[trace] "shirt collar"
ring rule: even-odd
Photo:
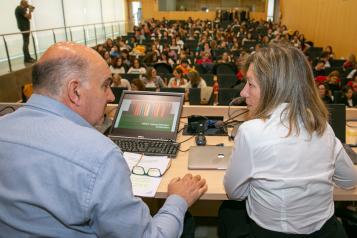
[[[25,107],[32,107],[41,110],[49,112],[65,118],[79,125],[87,127],[92,127],[85,119],[78,114],[62,103],[56,100],[46,96],[37,94],[32,94],[32,95],[25,105]]]
[[[282,103],[276,107],[272,112],[270,117],[273,118],[277,117],[281,117],[282,115],[282,111],[284,115],[289,111],[287,110],[284,111],[284,109],[286,109],[288,107],[289,103]]]

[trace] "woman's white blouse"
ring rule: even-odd
[[[352,188],[357,182],[357,173],[350,159],[343,148],[341,143],[335,136],[332,128],[328,125],[323,135],[319,136],[314,133],[311,139],[302,125],[299,136],[293,135],[286,137],[288,131],[287,122],[281,123],[281,113],[287,104],[281,104],[267,120],[256,119],[245,122],[240,127],[236,138],[231,161],[224,178],[224,184],[228,197],[233,200],[242,200],[247,199],[246,206],[248,214],[259,226],[270,230],[288,233],[308,234],[320,229],[323,225],[334,213],[333,188],[333,183],[344,188]]]

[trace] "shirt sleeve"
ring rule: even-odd
[[[244,200],[247,196],[249,191],[249,184],[252,177],[253,171],[253,160],[251,148],[243,131],[241,126],[237,135],[234,141],[234,146],[230,163],[224,177],[224,184],[225,190],[227,194],[230,199]]]
[[[109,237],[113,238],[118,237],[179,237],[182,232],[184,215],[187,209],[187,202],[181,197],[176,195],[172,195],[168,197],[165,203],[155,216],[151,217],[149,209],[145,203],[140,198],[134,197],[130,180],[130,171],[119,150],[115,150],[108,155],[96,179],[92,195],[92,202],[90,207],[91,225],[96,234],[100,237]]]
[[[347,189],[352,189],[357,183],[357,171],[354,165],[343,147],[340,141],[336,138],[336,145],[337,157],[335,165],[335,171],[333,176],[333,180],[336,185],[342,188]]]

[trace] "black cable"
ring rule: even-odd
[[[12,109],[12,111],[13,113],[16,109],[14,107],[10,106],[5,106],[4,108],[0,110],[0,114],[1,113],[7,109]]]
[[[191,136],[187,139],[183,141],[176,143],[179,145],[185,142],[186,142],[196,136],[197,135],[193,135]]]
[[[232,120],[248,112],[250,111],[247,109],[243,109],[241,110],[245,110],[244,111],[238,114],[233,117],[229,117],[226,121],[223,121],[224,125],[222,127],[227,125],[235,121]]]
[[[180,150],[178,147],[177,149],[181,152],[187,152],[191,149],[189,148],[185,150]]]

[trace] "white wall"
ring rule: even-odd
[[[110,22],[114,21],[125,20],[125,0],[63,0],[63,9],[62,6],[62,0],[28,0],[31,5],[35,6],[35,10],[31,22],[31,30],[40,30],[52,28],[64,28],[64,18],[67,27],[76,25],[91,24],[93,25],[85,27],[87,37],[94,39],[94,23],[100,23],[102,22],[102,15],[104,22]],[[0,14],[1,18],[0,23],[0,35],[20,32],[17,28],[16,19],[14,13],[16,7],[21,0],[1,0],[1,5]],[[21,34],[10,36],[6,36],[6,40],[8,45],[11,57],[14,58],[22,56],[22,38]],[[36,43],[37,50],[44,51],[49,46],[54,43],[53,34],[52,30],[45,32],[38,32],[34,34]],[[84,38],[83,27],[72,28],[72,40],[78,42],[84,42]],[[61,41],[66,40],[66,35],[64,29],[54,31],[57,41]],[[0,62],[6,58],[4,43],[0,38]],[[101,37],[100,41],[105,39],[104,31],[102,29],[101,24],[97,25],[97,37]],[[106,29],[107,36],[111,36],[111,26]],[[67,34],[68,40],[70,40],[70,32],[68,29]],[[31,42],[30,50],[33,54],[33,46]],[[119,32],[119,26],[113,30]],[[90,46],[94,43],[93,42],[87,42]]]

